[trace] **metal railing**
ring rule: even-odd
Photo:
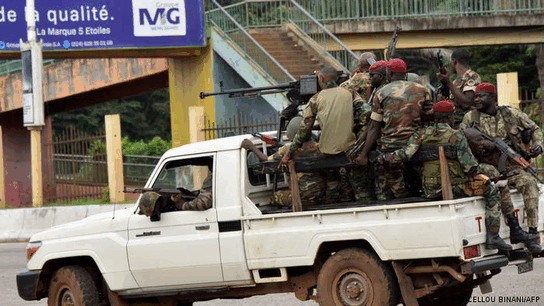
[[[22,70],[22,64],[21,60],[4,60],[0,61],[0,76],[9,74],[19,72]],[[46,66],[54,63],[60,61],[58,60],[48,59],[50,60],[44,60],[43,62],[44,66]]]
[[[160,156],[150,156],[128,155],[124,155],[123,158],[124,180],[125,185],[132,186],[144,186],[156,165],[160,159]]]
[[[430,0],[299,0],[299,3],[317,19],[321,21],[338,21],[361,20],[377,18],[388,18],[392,19],[399,18],[445,16],[474,16],[515,13],[531,13],[544,11],[544,0]]]
[[[234,17],[230,15],[228,11],[222,7],[214,0],[209,0],[218,8],[206,12],[208,22],[221,30],[223,35],[227,37],[239,47],[247,55],[247,59],[251,60],[259,66],[277,82],[280,83],[295,81],[295,78],[273,57],[254,39]]]
[[[294,0],[288,1],[287,18],[289,22],[294,24],[306,35],[315,41],[321,47],[323,52],[333,56],[344,68],[345,72],[349,72],[355,62],[358,64],[358,56],[353,52],[339,39],[332,33],[320,22],[315,18],[306,10]]]
[[[320,48],[322,52],[333,57],[348,71],[352,65],[359,58],[346,45],[333,34],[319,21],[315,18],[302,6],[293,0],[267,0],[263,1],[245,1],[227,6],[221,8],[234,19],[236,23],[246,29],[278,27],[289,22],[297,26],[301,33],[312,39],[317,43],[312,46]],[[231,24],[225,23],[219,24],[219,28],[227,34],[239,31],[238,27],[234,22]],[[207,12],[216,25],[219,19],[216,15],[220,10],[218,7]]]

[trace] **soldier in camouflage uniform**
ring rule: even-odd
[[[348,151],[354,144],[356,135],[353,133],[354,109],[358,103],[364,102],[360,96],[336,85],[337,76],[336,71],[333,67],[325,67],[318,73],[318,79],[322,90],[311,98],[304,111],[303,121],[288,150],[279,165],[285,169],[288,162],[295,151],[302,146],[303,142],[310,138],[313,124],[317,118],[321,129],[319,148],[326,158]],[[358,180],[363,174],[358,174],[358,168],[348,172],[349,179],[357,200],[364,200],[368,195],[371,189],[366,180]],[[327,202],[338,202],[340,198],[340,172],[334,169],[326,172],[327,176]]]
[[[301,202],[303,207],[312,207],[324,203],[326,183],[324,175],[319,172],[299,172],[297,175]],[[258,150],[250,140],[246,139],[242,142],[241,147],[256,153],[261,161],[272,160],[279,160],[287,153],[290,143],[279,148],[276,153],[268,157]],[[294,154],[295,157],[322,157],[319,151],[317,142],[311,139],[303,143],[302,147],[296,150]],[[274,193],[271,197],[270,204],[282,206],[292,206],[291,190],[281,190]],[[302,121],[302,117],[295,117],[290,120],[286,130],[286,137],[290,140],[294,137]]]
[[[432,101],[430,93],[425,87],[416,83],[406,81],[406,64],[400,59],[390,60],[389,67],[391,74],[391,82],[378,90],[372,102],[373,111],[371,117],[371,123],[362,152],[357,159],[357,163],[363,166],[368,165],[368,154],[371,148],[378,142],[378,150],[394,150],[404,147],[413,133],[421,126],[421,114],[431,110]],[[399,167],[389,167],[383,164],[374,164],[376,194],[377,200],[389,200],[395,198],[405,197],[409,195],[404,179],[403,169]]]
[[[345,88],[351,92],[357,92],[364,100],[368,100],[370,94],[369,90],[370,86],[370,82],[369,69],[372,63],[376,61],[376,57],[373,53],[369,52],[365,52],[360,56],[358,69],[354,72],[348,80],[339,85],[344,88]]]
[[[539,253],[541,248],[537,242],[538,234],[529,234],[522,229],[514,212],[514,207],[511,198],[507,180],[502,178],[501,174],[495,166],[486,162],[496,164],[500,157],[493,143],[483,137],[479,131],[473,128],[463,129],[463,132],[469,143],[473,155],[477,158],[480,163],[479,165],[485,175],[495,182],[500,194],[501,211],[505,218],[510,229],[510,239],[511,243],[524,243],[527,248],[532,252]]]
[[[514,108],[503,106],[499,107],[496,98],[496,89],[494,85],[487,83],[483,83],[476,87],[476,95],[474,101],[476,109],[469,112],[465,115],[461,124],[461,128],[476,127],[482,132],[492,137],[499,137],[512,147],[515,150],[523,156],[530,157],[535,157],[541,154],[543,150],[543,136],[540,128],[523,113],[519,110]],[[538,207],[539,191],[536,179],[522,169],[519,165],[509,162],[501,174],[508,178],[508,183],[517,189],[521,192],[524,200],[528,223],[530,233],[536,233],[538,225]],[[523,140],[523,136],[527,132],[532,134],[530,139],[532,145],[530,148]],[[488,162],[498,167],[498,160]]]
[[[404,162],[409,161],[423,144],[452,144],[456,149],[457,160],[448,160],[448,167],[454,196],[484,196],[486,203],[486,210],[485,219],[487,236],[486,243],[486,249],[512,250],[511,246],[506,244],[499,236],[500,222],[500,201],[498,189],[488,177],[484,175],[471,151],[466,138],[462,133],[451,128],[447,123],[452,123],[453,119],[454,106],[452,102],[446,101],[441,101],[433,105],[435,124],[419,130],[411,136],[406,146],[391,153],[384,154],[378,158],[377,162],[381,164],[388,163],[391,167],[399,166]],[[442,193],[440,164],[438,160],[423,162],[422,178],[424,197],[432,199],[440,197]]]
[[[452,127],[457,129],[463,118],[465,113],[473,108],[472,102],[476,86],[481,83],[481,77],[474,71],[470,69],[469,62],[470,56],[467,50],[462,48],[459,48],[454,50],[451,56],[451,67],[458,77],[452,82],[446,68],[438,73],[438,77],[442,83],[446,85],[450,90],[450,97],[440,97],[443,98],[448,98],[449,100],[454,102],[456,109],[454,117],[455,122]]]
[[[211,169],[210,169],[209,173],[203,183],[198,196],[194,199],[190,201],[184,201],[182,194],[176,195],[172,195],[171,198],[175,205],[178,210],[192,210],[201,211],[206,210],[212,207],[213,203],[212,191],[212,187],[213,177]]]

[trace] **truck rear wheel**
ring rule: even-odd
[[[48,299],[48,306],[93,306],[100,305],[99,294],[95,283],[92,277],[85,268],[78,266],[67,266],[59,269],[55,272],[49,286]]]
[[[385,264],[374,254],[368,250],[360,249],[344,249],[331,256],[324,264],[319,273],[317,283],[317,289],[318,301],[321,306],[356,306],[371,305],[375,306],[388,305],[397,305],[398,299],[398,286],[392,269]]]

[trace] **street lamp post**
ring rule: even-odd
[[[38,207],[43,205],[43,185],[42,162],[42,145],[41,132],[42,128],[45,124],[44,119],[43,86],[43,63],[42,46],[43,42],[37,42],[36,35],[35,4],[33,0],[26,0],[25,14],[27,25],[27,36],[28,42],[20,41],[21,48],[23,91],[23,124],[30,130],[31,136],[31,167],[32,189],[32,202],[34,207]]]

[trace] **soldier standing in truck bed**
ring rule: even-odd
[[[374,53],[370,52],[365,52],[360,56],[359,63],[359,67],[352,75],[347,81],[343,82],[340,86],[349,90],[357,92],[364,100],[368,100],[370,94],[369,90],[370,86],[370,82],[369,69],[372,65],[371,63],[376,61],[376,57]]]
[[[456,109],[454,117],[455,122],[452,127],[456,129],[458,128],[465,114],[474,107],[472,103],[476,86],[481,83],[481,78],[469,65],[470,55],[466,49],[462,48],[459,48],[454,50],[451,56],[451,67],[458,77],[452,82],[446,69],[438,73],[438,77],[442,83],[450,89],[450,97],[441,97],[454,102]]]
[[[308,140],[311,136],[311,130],[316,119],[318,119],[321,130],[319,141],[319,149],[326,159],[345,152],[353,147],[356,135],[353,131],[354,106],[358,103],[364,102],[359,95],[337,85],[337,74],[335,69],[331,67],[325,67],[318,74],[318,79],[322,90],[313,96],[306,106],[303,116],[303,121],[288,150],[280,163],[280,167],[287,168],[287,164],[294,152],[301,147],[304,141]],[[338,202],[340,197],[340,173],[338,169],[324,170],[327,175],[327,198],[329,202]],[[348,171],[348,176],[357,200],[365,198],[372,186],[365,185],[366,182],[353,179],[353,175],[358,169],[352,171]],[[338,184],[331,184],[331,182],[338,182]]]
[[[371,123],[362,152],[357,159],[357,163],[364,166],[368,165],[368,155],[372,147],[378,142],[378,148],[382,150],[394,150],[404,147],[413,133],[421,126],[421,115],[429,110],[432,103],[430,92],[422,85],[412,82],[406,81],[406,63],[399,59],[394,59],[389,62],[389,69],[391,73],[391,82],[378,90],[372,102],[373,111],[371,117]],[[376,196],[378,200],[389,200],[395,198],[407,197],[409,194],[404,179],[403,169],[399,167],[390,168],[384,165],[373,164],[376,182]]]

